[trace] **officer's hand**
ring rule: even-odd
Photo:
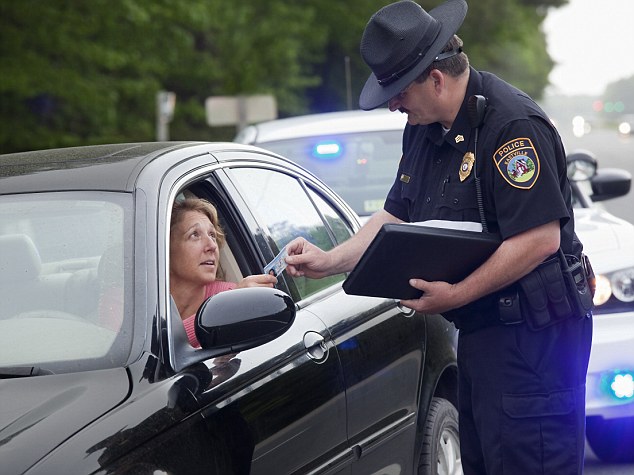
[[[327,253],[301,237],[293,240],[286,247],[288,254],[285,260],[288,265],[286,270],[292,277],[304,276],[315,279],[324,277],[329,275],[328,271],[330,264],[330,259]]]
[[[432,314],[435,313],[441,313],[461,306],[460,297],[455,290],[455,285],[440,281],[430,282],[420,279],[410,279],[409,284],[415,288],[423,291],[423,295],[418,299],[405,300],[401,301],[402,305],[422,313]]]

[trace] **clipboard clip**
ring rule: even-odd
[[[395,299],[396,306],[401,313],[406,317],[411,317],[415,314],[415,310],[405,306],[401,304],[401,301]]]

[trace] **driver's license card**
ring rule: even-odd
[[[283,248],[273,260],[268,264],[264,268],[264,273],[268,275],[272,271],[274,276],[278,276],[284,271],[287,266],[285,259],[288,255],[286,248]]]

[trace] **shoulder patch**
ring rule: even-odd
[[[522,189],[530,189],[536,182],[538,178],[540,170],[540,164],[538,154],[529,138],[517,138],[507,142],[498,149],[495,153],[493,159],[499,172],[502,176],[511,186]]]

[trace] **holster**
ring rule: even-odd
[[[563,272],[569,291],[576,315],[582,317],[588,314],[591,310],[593,306],[593,299],[595,287],[595,277],[588,257],[583,254],[578,258],[573,255],[565,255],[560,249],[559,253]]]
[[[592,292],[585,266],[581,263],[584,258],[590,270],[589,260],[582,254],[582,261],[575,256],[566,255],[560,250],[556,255],[546,260],[531,272],[519,280],[523,316],[530,328],[534,330],[539,330],[569,318],[580,318],[588,314],[592,307]]]

